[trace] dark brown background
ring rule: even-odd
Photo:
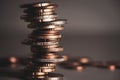
[[[120,60],[120,1],[118,0],[50,0],[53,2],[59,5],[57,12],[59,14],[59,18],[68,19],[68,23],[69,24],[65,25],[65,29],[62,33],[63,36],[62,41],[65,51],[60,54],[67,54],[73,56],[88,56],[94,59],[95,60],[100,60],[104,61],[109,60]],[[30,55],[29,47],[22,45],[21,43],[27,36],[31,31],[32,30],[27,29],[27,23],[22,20],[20,20],[20,17],[23,13],[19,6],[22,4],[40,1],[40,0],[0,0],[0,56],[25,56]],[[70,70],[66,70],[59,68],[58,69],[59,72],[64,74],[65,75],[65,79],[63,80],[119,80],[120,78],[120,70],[117,70],[113,72],[108,71],[110,70],[97,69],[89,68],[82,72],[79,72]],[[8,78],[4,80],[12,80]],[[46,0],[42,0],[43,1],[45,1]]]

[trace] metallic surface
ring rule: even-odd
[[[28,66],[26,66],[25,71],[27,71],[28,72],[27,77],[30,77],[36,80],[40,79],[45,80],[62,80],[63,75],[62,77],[60,74],[52,73],[50,72],[54,72],[56,68],[56,63],[62,62],[64,61],[64,57],[60,57],[57,53],[63,51],[63,47],[62,49],[59,45],[59,40],[61,37],[61,33],[60,35],[59,31],[63,30],[63,26],[66,22],[66,20],[61,20],[63,19],[58,20],[57,18],[58,16],[55,12],[57,5],[49,2],[40,2],[38,3],[37,3],[22,5],[21,8],[25,8],[24,13],[26,14],[22,16],[21,15],[21,20],[22,19],[27,22],[31,22],[30,23],[28,26],[28,28],[34,29],[30,35],[27,37],[30,39],[24,40],[23,44],[30,45],[31,49],[31,50],[33,53],[33,55],[27,59],[29,60]],[[44,65],[41,65],[42,64]]]

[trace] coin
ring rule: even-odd
[[[45,34],[37,36],[34,34],[35,35],[32,34],[28,37],[32,38],[43,39],[57,39],[61,38],[61,35],[59,34],[53,34],[55,35],[51,34]]]
[[[43,10],[37,10],[25,9],[24,11],[25,15],[30,16],[30,15],[33,16],[37,16],[50,15],[56,14],[55,11],[55,9],[51,9],[53,10],[49,9],[52,11],[48,11],[46,12]]]
[[[53,11],[45,12],[41,12],[38,10],[25,9],[24,11],[25,15],[30,16],[39,16],[46,15],[50,15],[57,14]]]
[[[34,62],[36,63],[32,62],[34,63],[28,65],[28,67],[26,66],[28,70],[29,66],[31,70],[34,70],[39,68],[40,67],[56,67],[56,64],[55,63],[47,62],[46,63],[40,62],[40,65],[39,62]],[[29,60],[31,61],[35,61],[36,58],[34,57]],[[38,57],[37,56],[37,58],[38,58]],[[32,67],[32,68],[31,69],[31,67]]]
[[[33,76],[45,75],[45,73],[43,72],[33,72]]]
[[[36,65],[39,66],[44,67],[42,66],[47,67],[56,67],[56,64],[52,63],[44,63],[40,65]]]
[[[32,23],[28,25],[28,28],[36,29],[47,30],[53,30],[51,31],[55,30],[53,31],[59,31],[64,29],[64,27],[63,26],[53,25],[47,25],[43,26],[45,25],[42,26],[38,24],[38,26],[36,22],[36,24]]]
[[[51,4],[51,2],[36,2],[38,3],[26,4],[19,6],[22,8],[27,8],[34,7],[38,7],[47,6]]]
[[[56,57],[58,58],[47,59],[43,59],[41,58],[36,61],[43,62],[51,62],[56,63],[65,61],[64,60],[64,58],[62,57]]]
[[[54,24],[51,24],[51,22],[41,22],[43,23],[39,22],[30,22],[32,23],[28,24],[28,28],[33,28],[35,27],[44,28],[42,29],[46,28],[44,29],[49,28],[55,26]]]
[[[63,48],[43,48],[39,47],[31,46],[31,51],[36,53],[43,52],[59,52],[63,51]]]
[[[25,20],[23,21],[30,22],[35,22],[33,21],[42,22],[47,22],[56,20],[56,18],[47,18],[43,19],[33,18],[22,18],[20,18]]]
[[[33,45],[40,48],[54,48],[59,47],[59,45]]]
[[[50,19],[58,17],[57,16],[57,14],[53,14],[49,15],[46,15],[34,16],[25,15],[21,16],[21,19],[45,19],[49,18]]]
[[[39,22],[48,22],[56,20],[56,18],[48,18],[44,19],[40,19]]]
[[[54,42],[50,41],[52,42],[34,42],[33,45],[58,45],[60,43],[58,42]]]
[[[52,53],[49,53],[42,55],[41,58],[49,59],[53,59],[59,57],[58,54]]]
[[[33,39],[33,41],[29,39],[24,40],[22,43],[28,45],[38,46],[43,47],[58,47],[59,46],[59,42],[57,41],[34,41]]]
[[[61,19],[51,22],[51,24],[58,25],[62,25],[66,23],[66,20],[64,19]]]
[[[51,4],[50,2],[42,2],[38,3],[32,4],[33,7],[40,7],[47,6]]]
[[[54,73],[49,73],[44,76],[35,76],[32,78],[36,79],[49,80],[63,80],[63,75],[62,74]]]
[[[43,58],[53,58],[58,57],[58,54],[49,52],[40,52],[38,53],[33,53],[32,56],[33,59],[41,58],[45,57]],[[50,62],[50,64],[51,64],[51,63]]]
[[[45,30],[44,29],[42,30],[40,29],[39,33],[42,34],[56,34],[60,31],[56,30],[49,29]]]
[[[55,48],[59,46],[60,45],[49,45],[51,46],[47,45],[49,46],[46,45],[44,46],[40,46],[38,47],[45,48]]]
[[[29,14],[34,13],[38,13],[43,14],[41,13],[46,13],[53,12],[51,13],[55,12],[56,8],[28,8],[26,9],[22,12]]]
[[[46,77],[46,80],[63,80],[63,75],[62,74],[54,73],[48,73],[50,74],[46,75],[47,79]],[[47,76],[48,76],[49,77],[47,77]]]
[[[38,70],[40,71],[40,69],[49,69],[50,68],[51,69],[56,67],[46,66],[38,66]]]
[[[57,39],[45,39],[33,38],[28,38],[28,40],[32,40],[31,39],[34,41],[39,42],[48,42],[53,41],[58,42],[62,39],[61,38]]]
[[[42,71],[40,72],[46,72],[44,73],[53,72],[55,71],[54,67],[53,69],[49,68],[44,68],[46,69],[43,68],[38,70]]]

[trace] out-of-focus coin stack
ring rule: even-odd
[[[27,45],[30,45],[32,53],[33,53],[31,57],[27,59],[29,59],[29,64],[26,66],[25,71],[29,75],[29,79],[42,80],[40,79],[51,80],[62,80],[63,76],[62,74],[54,73],[52,72],[54,72],[56,68],[56,64],[64,61],[64,57],[58,55],[57,53],[63,51],[63,49],[64,48],[60,47],[59,43],[61,36],[61,34],[59,32],[64,29],[64,26],[63,26],[66,22],[66,20],[64,19],[57,19],[57,15],[58,16],[55,12],[57,5],[50,2],[37,2],[39,3],[28,4],[22,5],[21,8],[25,8],[24,11],[25,15],[20,16],[22,17],[20,18],[25,20],[25,22],[30,22],[30,24],[28,24],[28,28],[33,29],[32,33],[28,36],[28,39],[24,40],[23,43]]]

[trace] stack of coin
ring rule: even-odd
[[[57,19],[58,16],[56,12],[55,14],[55,11],[57,7],[57,5],[50,2],[37,2],[39,3],[27,4],[23,5],[20,7],[25,9],[24,10],[25,15],[22,15],[21,18],[22,19],[27,22],[31,22],[28,24],[28,28],[33,29],[32,33],[30,35],[29,33],[28,39],[24,40],[23,43],[27,45],[30,45],[31,50],[33,54],[28,58],[30,62],[28,66],[26,67],[25,71],[26,71],[32,76],[33,76],[32,78],[44,79],[53,80],[51,79],[61,80],[62,74],[52,73],[50,72],[54,72],[56,68],[56,63],[58,63],[64,61],[64,57],[58,55],[57,53],[63,51],[63,50],[62,46],[61,48],[59,42],[61,38],[61,34],[59,32],[63,30],[64,28],[64,26],[63,26],[66,22],[66,20],[64,19]]]

